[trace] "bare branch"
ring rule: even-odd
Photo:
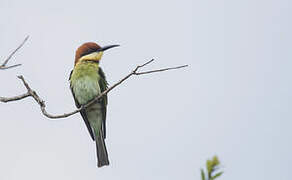
[[[135,70],[138,70],[136,69],[141,68],[153,62],[155,60],[153,59],[152,59],[147,62],[141,65],[138,65]]]
[[[23,65],[21,64],[15,64],[17,65],[7,66],[0,66],[0,70],[4,70],[12,68]]]
[[[9,61],[18,50],[24,45],[27,40],[28,40],[29,36],[27,36],[19,46],[5,59],[2,65],[0,65],[0,70],[2,70],[16,67],[21,65],[22,64],[18,64],[10,66],[6,66]]]
[[[0,101],[6,103],[7,102],[20,100],[30,96],[30,94],[28,93],[27,93],[13,97],[8,98],[2,97],[0,97]]]
[[[183,68],[187,67],[189,65],[186,65],[174,67],[159,69],[155,70],[138,72],[139,69],[149,64],[155,60],[153,59],[141,65],[138,65],[134,70],[119,81],[109,88],[103,92],[98,96],[86,104],[79,108],[71,112],[58,115],[54,115],[50,114],[46,111],[46,107],[45,103],[38,95],[35,91],[31,89],[31,88],[25,80],[23,76],[18,76],[18,77],[22,82],[26,88],[27,89],[27,93],[17,96],[9,98],[1,97],[0,96],[0,101],[3,102],[7,102],[20,100],[30,96],[34,98],[34,99],[39,105],[43,115],[49,118],[54,119],[65,118],[75,114],[79,112],[83,109],[90,106],[97,101],[102,97],[107,94],[116,87],[132,76],[135,75],[140,75],[153,73]]]
[[[168,68],[161,69],[148,71],[140,72],[135,73],[135,75],[140,75],[152,73],[166,71],[176,69],[184,68],[188,66],[189,65],[182,65],[184,66],[180,66]]]

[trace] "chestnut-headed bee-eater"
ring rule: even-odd
[[[93,42],[89,42],[83,44],[77,49],[75,57],[74,69],[72,70],[69,78],[71,91],[74,97],[75,103],[78,108],[92,100],[100,94],[107,89],[108,84],[106,80],[105,75],[103,71],[99,65],[103,52],[111,48],[119,46],[120,45],[113,45],[102,47]],[[105,94],[100,100],[96,102],[92,105],[84,109],[80,112],[83,119],[86,125],[88,130],[91,137],[96,143],[97,159],[98,163],[97,164],[98,168],[109,164],[108,155],[104,140],[106,137],[106,121],[107,101],[107,97]]]

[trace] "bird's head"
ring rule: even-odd
[[[88,42],[83,44],[77,49],[75,57],[75,66],[78,62],[85,61],[92,61],[99,62],[103,54],[103,52],[109,49],[114,47],[118,47],[120,45],[112,45],[101,47],[97,44],[93,42]]]

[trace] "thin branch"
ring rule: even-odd
[[[28,40],[29,36],[27,36],[19,46],[9,55],[2,65],[2,66],[6,66],[6,65],[8,62],[17,51],[24,45],[27,40]]]
[[[6,103],[7,102],[20,100],[30,96],[30,94],[29,93],[25,93],[25,94],[20,95],[8,98],[2,97],[0,97],[0,101]]]
[[[138,65],[134,70],[119,81],[110,87],[92,100],[86,104],[75,110],[71,112],[58,115],[54,115],[50,114],[46,111],[46,106],[45,101],[42,100],[38,95],[28,84],[25,80],[23,76],[18,76],[18,77],[22,82],[26,88],[27,89],[27,93],[17,96],[9,98],[1,97],[0,96],[0,101],[3,102],[7,102],[20,100],[31,96],[39,105],[43,115],[49,118],[54,119],[65,118],[75,114],[79,112],[83,109],[90,106],[94,103],[96,102],[102,97],[107,94],[116,87],[132,76],[135,75],[140,75],[153,73],[183,68],[187,67],[189,65],[186,65],[174,67],[159,69],[155,70],[138,72],[139,69],[153,62],[155,60],[153,59],[152,59],[141,65]]]
[[[14,64],[16,65],[8,66],[0,66],[0,70],[4,70],[12,68],[23,65],[21,64]]]
[[[0,65],[0,69],[2,69],[2,70],[11,68],[16,67],[21,65],[22,64],[18,64],[10,66],[6,66],[9,61],[18,50],[24,45],[27,40],[28,40],[29,36],[27,36],[19,46],[5,59],[2,65]]]
[[[141,68],[153,62],[155,60],[153,59],[150,60],[145,63],[141,65],[138,65],[135,70],[138,70],[138,68]]]
[[[135,73],[135,75],[140,75],[152,73],[166,71],[176,69],[184,68],[188,66],[189,65],[182,65],[184,66],[179,66],[175,67],[167,68],[157,70],[153,70],[149,71],[139,72]]]

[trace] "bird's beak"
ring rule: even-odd
[[[107,45],[109,46],[105,46],[99,49],[98,51],[105,51],[112,48],[120,46],[121,45]]]

